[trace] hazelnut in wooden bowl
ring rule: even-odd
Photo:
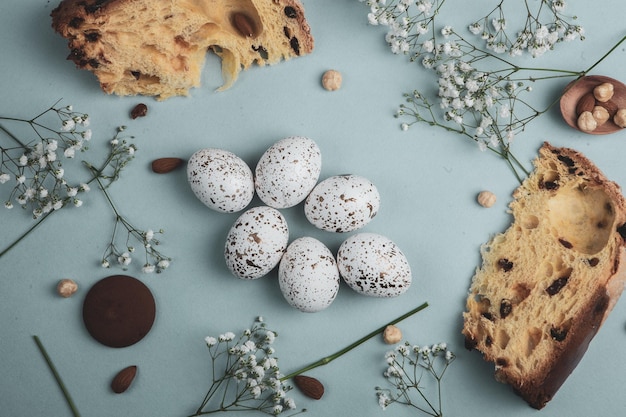
[[[583,77],[569,83],[565,89],[560,101],[560,106],[562,115],[567,124],[576,129],[586,133],[599,135],[613,133],[626,127],[626,121],[623,116],[626,111],[619,111],[626,108],[626,85],[619,81],[605,76],[593,75]]]

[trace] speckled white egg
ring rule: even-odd
[[[255,170],[255,184],[257,195],[267,205],[278,209],[292,207],[303,201],[317,183],[321,170],[321,153],[317,144],[311,139],[300,136],[293,136],[281,140],[272,145],[260,158]]]
[[[338,269],[342,278],[353,290],[366,295],[376,297],[396,297],[409,290],[412,280],[411,268],[405,256],[395,243],[382,235],[371,233],[359,233],[348,238],[341,244],[337,254],[337,261]]]
[[[193,192],[200,201],[213,210],[230,213],[241,211],[251,202],[254,195],[254,181],[251,169],[243,160],[233,153],[225,150],[210,148],[196,151],[190,158],[187,165],[187,173],[188,181]]]
[[[304,210],[306,218],[317,228],[333,232],[350,232],[361,228],[370,222],[378,212],[380,205],[380,195],[375,185],[366,178],[355,175],[341,175],[328,178],[316,185],[305,201]]]
[[[269,273],[279,262],[288,245],[289,232],[286,220],[278,210],[267,206],[252,207],[240,215],[229,231],[227,236],[224,254],[227,266],[234,275],[243,279],[257,279]]]
[[[304,312],[317,312],[329,307],[338,293],[340,282],[340,278],[336,261],[331,251],[320,241],[311,237],[302,237],[293,241],[288,247],[280,262],[278,271],[280,288],[283,295],[290,305]]]

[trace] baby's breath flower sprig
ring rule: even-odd
[[[31,119],[0,116],[0,121],[29,126],[31,131],[35,133],[36,139],[28,141],[21,140],[4,126],[0,124],[0,131],[3,135],[0,141],[0,184],[8,184],[13,186],[4,203],[5,209],[12,209],[16,203],[23,208],[31,211],[34,219],[38,219],[49,213],[71,205],[79,207],[83,204],[78,195],[88,190],[79,182],[67,176],[62,161],[74,158],[76,151],[84,151],[88,149],[87,144],[91,137],[91,131],[85,127],[89,126],[89,115],[73,111],[70,106],[58,107],[58,102]],[[43,120],[53,114],[58,123],[57,127],[48,127]]]
[[[625,40],[626,35],[588,69],[575,70],[520,66],[514,63],[515,58],[531,55],[534,59],[556,49],[559,44],[585,39],[584,27],[573,23],[577,18],[565,14],[566,0],[542,0],[535,2],[523,1],[526,15],[522,22],[507,18],[510,9],[505,9],[505,0],[501,1],[482,17],[469,22],[466,35],[451,27],[438,24],[445,11],[446,0],[358,0],[370,6],[369,24],[388,27],[386,40],[394,54],[404,54],[438,77],[434,94],[418,90],[405,94],[405,102],[401,104],[395,116],[407,120],[401,123],[402,130],[408,130],[413,124],[421,122],[460,134],[476,143],[480,150],[493,152],[505,160],[520,182],[529,173],[522,163],[512,155],[511,146],[515,137],[525,130],[527,124],[550,110],[560,98],[534,105],[531,92],[540,81],[570,78],[579,79],[591,71]],[[514,2],[519,8],[523,3]],[[515,13],[523,18],[525,14]]]
[[[0,123],[0,185],[7,184],[12,187],[4,201],[5,209],[13,209],[15,202],[24,209],[30,210],[36,222],[10,244],[0,252],[0,258],[22,241],[52,214],[67,206],[83,207],[82,194],[90,190],[90,185],[95,181],[114,212],[115,220],[111,241],[102,259],[102,266],[110,266],[110,260],[126,269],[132,259],[130,253],[134,252],[133,240],[144,248],[145,260],[142,272],[161,272],[169,267],[171,259],[156,249],[160,242],[154,235],[163,231],[141,230],[133,226],[118,210],[107,190],[110,185],[119,179],[123,169],[135,158],[136,145],[128,141],[134,137],[121,137],[126,127],[120,127],[111,141],[109,152],[103,163],[97,168],[89,162],[83,161],[91,175],[83,182],[71,179],[74,172],[71,165],[63,165],[64,160],[73,160],[78,152],[86,152],[92,135],[89,116],[73,110],[72,106],[60,106],[59,101],[30,119],[5,116],[0,116],[0,122],[29,128],[18,136]],[[116,239],[121,225],[127,232],[124,250],[118,250]],[[23,140],[19,137],[31,137],[34,131],[35,139]]]
[[[226,332],[216,337],[210,336],[204,339],[211,359],[212,371],[212,382],[203,400],[197,410],[190,417],[229,411],[256,411],[270,415],[278,415],[291,410],[298,414],[307,410],[296,410],[295,400],[287,395],[292,388],[282,381],[273,343],[277,337],[277,333],[268,328],[260,316],[250,328],[243,331],[239,337],[232,332]]]
[[[387,326],[396,324],[427,308],[429,303],[425,302],[420,305],[378,328],[333,354],[329,355],[286,375],[281,374],[272,344],[277,337],[277,333],[267,328],[262,317],[257,318],[252,328],[246,330],[237,338],[233,332],[227,332],[215,337],[210,336],[204,339],[209,349],[212,365],[212,382],[200,406],[192,417],[226,411],[246,411],[255,410],[272,415],[281,414],[285,409],[296,410],[295,403],[285,394],[293,388],[285,383],[295,377],[318,367],[326,365],[382,333]],[[307,410],[303,409],[295,413],[299,414]]]
[[[448,348],[446,343],[441,343],[430,346],[417,346],[406,342],[399,345],[393,350],[386,353],[385,358],[387,367],[383,374],[394,389],[377,387],[376,392],[380,407],[384,409],[394,403],[406,405],[433,417],[443,417],[442,405],[443,401],[442,392],[442,380],[447,369],[456,357]],[[434,386],[428,384],[424,376],[434,379]]]
[[[161,228],[156,232],[151,229],[143,230],[136,227],[120,212],[109,194],[108,189],[112,183],[118,180],[124,168],[134,159],[137,148],[135,144],[130,142],[134,137],[122,137],[121,134],[127,129],[123,126],[118,128],[114,137],[110,142],[110,152],[99,169],[88,162],[82,161],[92,174],[90,182],[95,181],[113,212],[115,220],[110,239],[101,260],[101,266],[108,269],[112,265],[120,265],[123,270],[127,270],[133,259],[136,244],[140,245],[143,250],[144,261],[141,272],[148,273],[161,273],[169,267],[172,258],[165,255],[158,250],[160,242],[154,235],[165,233]],[[119,233],[120,229],[125,230],[125,239],[123,232]]]

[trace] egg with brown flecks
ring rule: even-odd
[[[341,244],[337,254],[337,263],[340,274],[344,281],[355,291],[362,294],[375,297],[397,297],[408,290],[412,281],[412,275],[410,266],[406,257],[396,244],[386,237],[373,233],[359,233],[348,238]]]
[[[318,312],[329,307],[337,295],[340,283],[340,278],[336,261],[331,251],[320,241],[311,237],[302,237],[295,240],[289,245],[280,262],[278,271],[280,288],[284,297],[290,305],[304,312]]]
[[[236,221],[229,230],[226,241],[224,254],[227,266],[234,275],[243,279],[256,279],[266,275],[280,262],[281,258],[287,247],[289,236],[289,230],[285,217],[277,210],[268,206],[252,207],[244,212]]]
[[[305,201],[304,207],[305,215],[309,222],[318,228],[323,230],[340,233],[358,230],[370,222],[377,215],[380,205],[380,196],[378,190],[374,184],[366,178],[356,175],[339,175],[328,178],[316,185]]]
[[[301,136],[293,136],[278,141],[265,151],[259,160],[255,169],[255,186],[258,197],[267,205],[279,209],[292,207],[302,202],[316,185],[321,171],[321,153],[317,144],[311,139]]]
[[[233,153],[228,151],[214,148],[206,148],[195,152],[190,158],[187,164],[187,177],[191,188],[196,197],[208,207],[219,212],[225,212],[229,213],[241,211],[251,202],[254,195],[254,181],[251,169],[243,160]]]

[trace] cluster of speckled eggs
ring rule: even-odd
[[[356,231],[370,222],[377,213],[380,205],[380,195],[375,185],[364,177],[353,175],[332,176],[318,183],[322,164],[320,148],[313,140],[300,136],[292,136],[275,142],[259,159],[254,173],[244,161],[232,152],[214,148],[202,149],[193,154],[187,163],[187,177],[193,193],[208,207],[219,212],[232,213],[246,209],[253,199],[255,192],[264,205],[250,208],[243,212],[231,227],[226,238],[224,253],[226,264],[233,274],[242,279],[256,279],[266,275],[277,266],[280,290],[289,304],[304,312],[316,312],[327,308],[337,296],[341,279],[352,289],[362,294],[375,297],[396,297],[407,291],[412,281],[411,269],[405,256],[393,241],[379,234],[360,232],[349,237],[340,245],[336,258],[326,245],[312,237],[300,237],[289,243],[289,228],[281,210],[304,202],[304,213],[308,221],[319,229],[337,233]]]

